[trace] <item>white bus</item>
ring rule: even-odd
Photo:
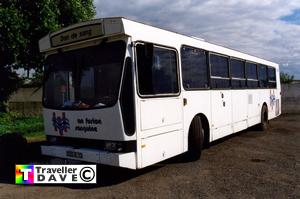
[[[42,146],[42,154],[53,157],[104,164],[134,169],[143,168],[174,156],[187,152],[193,160],[201,156],[201,149],[213,141],[255,125],[259,126],[261,130],[266,130],[269,120],[281,114],[281,95],[278,64],[198,39],[119,17],[94,20],[73,25],[48,35],[40,40],[40,51],[46,54],[45,79],[43,98],[45,132],[49,143]]]

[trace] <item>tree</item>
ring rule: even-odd
[[[13,69],[23,68],[27,70],[34,69],[38,72],[42,72],[43,61],[43,56],[39,52],[38,42],[40,38],[44,36],[51,31],[55,31],[62,27],[72,24],[91,19],[95,16],[95,9],[93,5],[93,0],[39,0],[35,1],[31,0],[0,0],[0,82],[0,111],[3,110],[3,104],[8,99],[9,95],[17,89],[21,82]]]
[[[280,75],[280,79],[281,83],[288,84],[292,83],[294,79],[294,76],[293,75],[289,75],[288,73],[281,72]]]
[[[16,73],[12,72],[10,68],[8,67],[0,67],[0,112],[5,112],[6,108],[5,102],[7,101],[9,97],[20,85],[22,81],[19,79]]]

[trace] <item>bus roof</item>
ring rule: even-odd
[[[183,45],[191,46],[203,49],[212,52],[226,55],[237,58],[255,62],[266,65],[272,66],[277,68],[278,64],[238,51],[215,44],[206,41],[192,36],[189,36],[163,29],[153,26],[127,19],[123,17],[112,17],[108,18],[101,18],[75,24],[49,34],[44,37],[39,41],[40,51],[45,52],[67,46],[74,45],[87,41],[119,35],[125,35],[131,37],[133,41],[143,41],[177,48],[178,50]]]

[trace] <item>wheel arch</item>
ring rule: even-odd
[[[266,102],[263,102],[261,109],[263,106],[266,106],[268,111],[268,106]]]
[[[266,102],[263,102],[261,109],[262,112],[264,105],[266,107],[267,111],[268,121],[269,119],[269,108]]]
[[[210,139],[210,128],[209,121],[206,115],[202,113],[198,113],[195,115],[194,116],[190,122],[189,127],[190,128],[192,124],[193,119],[198,116],[199,117],[200,117],[203,130],[204,130],[204,143],[203,147],[205,148],[209,147]],[[190,133],[189,131],[188,134]]]

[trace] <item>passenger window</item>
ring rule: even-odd
[[[219,77],[223,77],[227,78],[229,77],[228,62],[228,58],[226,57],[213,54],[211,54],[210,57],[211,71],[211,75],[214,76]]]
[[[181,49],[181,58],[183,86],[186,89],[195,89],[208,88],[208,72],[207,61],[206,52],[203,50],[185,46],[184,45]]]
[[[267,70],[267,66],[263,65],[259,65],[259,72],[258,70],[259,78],[259,84],[261,88],[267,88],[268,86]]]
[[[252,63],[246,63],[247,77],[247,79],[250,79],[257,80],[257,65]]]
[[[231,75],[232,79],[231,81],[233,89],[234,88],[244,88],[246,87],[245,72],[245,62],[241,60],[232,58],[230,61],[231,71]]]
[[[253,63],[246,62],[246,70],[247,84],[248,88],[258,88],[258,85],[259,81],[258,83],[257,72],[257,65]]]
[[[268,83],[270,88],[276,88],[276,72],[275,68],[271,67],[268,67]]]
[[[231,73],[232,77],[236,78],[240,78],[245,79],[245,69],[244,64],[245,62],[241,60],[235,59],[231,59]]]
[[[154,95],[175,94],[179,93],[178,79],[177,72],[177,66],[176,51],[168,49],[156,47],[152,47],[151,51],[143,44],[139,44],[136,46],[137,58],[138,79],[139,91],[140,95]]]
[[[212,54],[210,54],[211,75],[211,87],[214,88],[230,88],[229,69],[228,62],[228,58],[223,56]]]

